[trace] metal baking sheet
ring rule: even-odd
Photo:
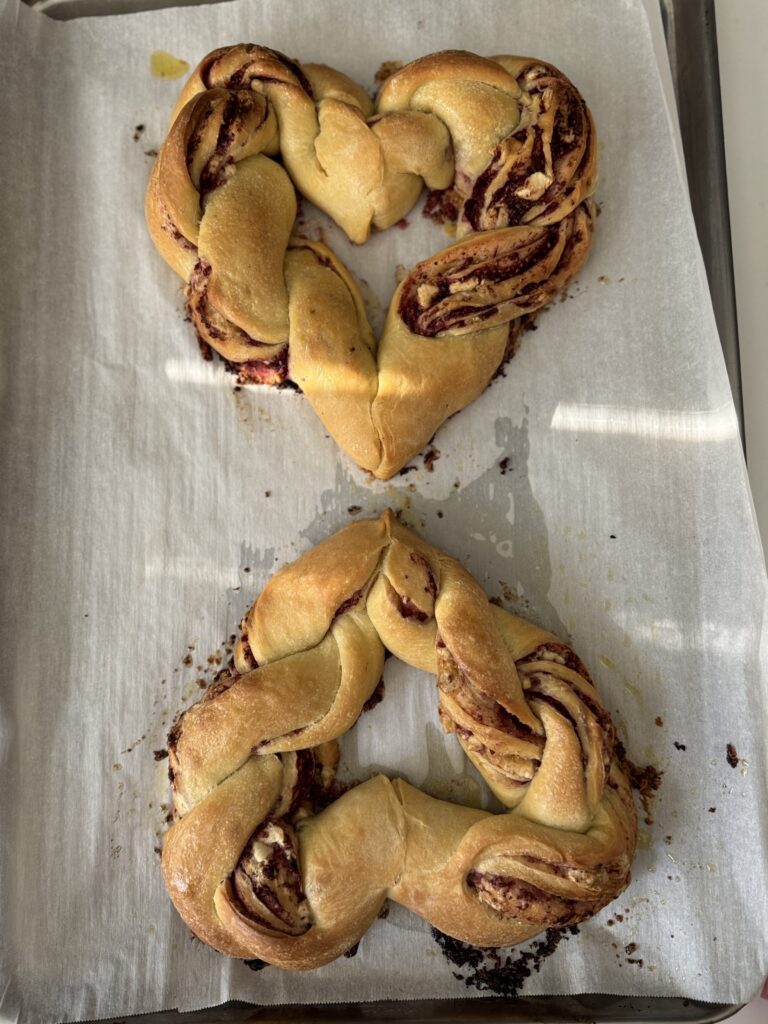
[[[729,223],[713,0],[659,0],[679,120],[692,204],[737,414],[743,427],[738,338]],[[496,998],[443,1001],[434,1000],[266,1007],[235,1003],[192,1013],[165,1012],[129,1018],[155,1024],[185,1020],[195,1024],[218,1021],[379,1020],[450,1021],[687,1021],[707,1024],[727,1018],[740,1007],[728,1004],[710,1004],[684,999],[648,999],[594,995],[576,997]],[[44,0],[34,5],[53,18],[67,19],[80,16],[125,13],[172,5],[166,0]],[[707,133],[700,130],[701,123],[711,126]],[[176,0],[176,6],[198,0]]]

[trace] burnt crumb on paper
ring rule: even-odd
[[[521,990],[527,978],[540,970],[545,959],[553,954],[561,942],[579,933],[578,926],[569,926],[563,929],[547,928],[543,938],[533,941],[528,949],[507,953],[498,948],[479,948],[460,942],[433,928],[430,933],[448,961],[460,970],[452,972],[456,979],[464,982],[466,986],[508,997],[516,997]]]
[[[371,695],[362,707],[362,713],[372,710],[375,707],[383,700],[385,689],[384,677],[382,677]]]
[[[511,460],[508,455],[500,460],[498,464],[501,475],[505,475],[511,468],[510,464]]]
[[[657,716],[655,719],[655,725],[661,728],[664,724],[663,718],[661,716]]]
[[[726,758],[727,762],[731,768],[736,768],[739,763],[739,758],[734,745],[732,743],[728,743],[726,747]]]
[[[347,950],[343,954],[345,958],[352,958],[356,956],[359,948],[359,939],[356,943]]]
[[[403,476],[417,469],[417,467],[414,463],[410,465],[407,465],[398,471],[398,476]]]
[[[440,451],[432,444],[425,453],[423,459],[424,463],[424,467],[427,472],[434,472],[434,464],[440,457]]]
[[[158,155],[158,150],[154,148],[151,148],[144,151],[144,155],[150,158],[156,158]]]
[[[168,753],[167,749],[163,748],[161,749],[157,749],[153,751],[154,760],[158,762],[163,760],[168,757]]]
[[[269,966],[269,965],[265,960],[257,959],[245,960],[242,961],[244,965],[253,971],[259,971]]]
[[[640,766],[636,765],[628,758],[625,747],[621,741],[617,741],[615,749],[615,755],[619,765],[626,775],[632,788],[638,792],[644,813],[644,823],[649,826],[653,824],[652,801],[662,782],[663,772],[651,764]]]
[[[712,806],[707,809],[708,811],[708,813],[712,813],[712,814],[716,813],[717,808],[714,806]]]
[[[145,130],[146,126],[142,123],[135,125],[133,132],[133,141],[135,142],[139,141]]]
[[[358,505],[352,505],[348,506],[347,511],[349,515],[354,516],[359,515],[362,511],[362,507]]]
[[[674,741],[674,746],[677,750],[682,751],[686,751],[688,747],[684,744],[678,741]]]

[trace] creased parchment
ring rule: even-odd
[[[163,891],[157,853],[167,797],[162,749],[174,713],[195,699],[227,653],[223,643],[272,570],[357,516],[395,507],[434,543],[460,558],[492,594],[567,638],[591,668],[634,761],[653,761],[665,774],[626,895],[559,948],[526,983],[525,994],[597,991],[737,1001],[749,996],[768,967],[766,847],[765,578],[727,380],[643,8],[636,2],[546,0],[478,5],[397,1],[371,10],[341,0],[301,5],[272,0],[58,23],[7,0],[0,9],[0,59],[6,91],[2,199],[2,643],[6,666],[0,696],[0,1018],[40,1022],[205,1006],[233,997],[263,1003],[479,995],[458,980],[422,922],[396,906],[365,935],[357,956],[305,975],[250,970],[192,941]],[[266,43],[302,59],[329,62],[369,86],[380,63],[448,47],[539,55],[562,67],[588,98],[600,133],[600,215],[593,254],[564,302],[545,312],[505,372],[475,404],[447,422],[434,440],[440,458],[386,484],[369,484],[338,452],[300,395],[261,389],[238,390],[219,362],[203,363],[183,314],[179,282],[152,250],[141,212],[147,175],[181,82],[151,76],[150,54],[162,49],[194,65],[211,47],[244,40]],[[384,699],[344,741],[343,762],[348,779],[386,770],[441,796],[470,803],[486,799],[453,739],[442,736],[432,680],[389,660]],[[388,303],[397,272],[447,241],[414,210],[405,230],[393,230],[356,250],[311,211],[308,219],[367,284],[370,307]]]

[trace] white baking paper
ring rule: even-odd
[[[768,967],[766,847],[765,580],[733,407],[644,12],[638,1],[544,0],[489,4],[398,2],[367,8],[343,0],[301,5],[272,0],[59,23],[6,0],[0,18],[4,102],[2,220],[2,646],[5,669],[0,701],[0,1017],[41,1023],[209,1005],[234,997],[260,1003],[470,996],[419,919],[396,906],[365,935],[357,956],[304,975],[251,970],[193,941],[164,893],[157,857],[167,762],[154,760],[175,713],[196,698],[226,652],[221,646],[272,570],[359,515],[395,507],[434,543],[460,558],[491,593],[569,639],[591,667],[635,762],[653,761],[666,774],[625,895],[558,949],[526,983],[524,994],[603,992],[735,1002],[749,997]],[[212,47],[243,40],[265,43],[304,60],[327,61],[368,85],[380,63],[450,47],[538,55],[560,65],[582,89],[595,115],[600,138],[600,215],[593,254],[566,301],[543,314],[502,377],[436,435],[440,458],[386,484],[370,484],[340,454],[301,395],[266,389],[235,390],[221,363],[203,363],[183,314],[180,283],[154,252],[144,226],[142,194],[181,82],[152,78],[149,54],[162,48],[194,65]],[[344,772],[354,779],[382,769],[456,801],[483,802],[483,794],[453,739],[441,735],[432,680],[389,660],[385,698],[344,741]],[[406,228],[378,236],[362,251],[326,236],[369,287],[370,307],[388,303],[398,264],[410,265],[448,241],[414,211]],[[734,769],[725,760],[729,742],[741,760]]]

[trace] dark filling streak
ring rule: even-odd
[[[334,620],[357,605],[361,599],[364,591],[361,589],[355,592],[338,607],[334,613],[332,621]]]
[[[412,618],[422,623],[427,621],[432,617],[417,607],[417,605],[406,596],[396,593],[396,598],[399,615],[406,619]]]
[[[231,92],[225,102],[216,146],[200,175],[200,183],[199,190],[203,206],[207,195],[225,182],[225,168],[234,161],[227,155],[235,141],[242,117],[252,108],[253,101],[246,95],[245,97],[235,92]]]
[[[568,709],[558,699],[535,688],[536,687],[532,687],[528,690],[529,700],[538,701],[545,703],[553,708],[558,714],[569,722],[569,723],[578,736],[578,727],[577,723]]]
[[[282,63],[295,77],[304,91],[310,98],[315,98],[309,81],[299,63],[289,58],[280,52],[267,47],[258,47],[253,44],[246,44],[245,49],[249,56],[260,50]],[[251,63],[245,63],[221,83],[221,87],[232,89],[248,86],[255,80],[266,82],[275,82],[279,84],[289,84],[274,76],[260,75]],[[210,89],[216,66],[223,58],[219,58],[208,68],[204,78],[205,83]]]

